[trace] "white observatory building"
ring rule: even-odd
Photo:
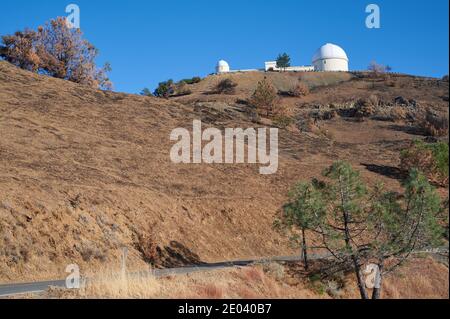
[[[343,49],[335,44],[328,43],[323,46],[319,48],[314,56],[312,61],[315,71],[324,72],[333,72],[340,71],[349,72],[349,60],[347,55]]]
[[[276,61],[271,61],[265,62],[264,68],[258,69],[249,69],[231,70],[229,65],[226,61],[222,60],[219,61],[216,66],[216,74],[220,74],[244,72],[349,72],[349,59],[345,51],[338,45],[327,43],[317,50],[312,59],[312,65],[302,66],[290,66],[282,69],[278,68]]]
[[[224,60],[220,60],[217,64],[216,68],[216,72],[217,74],[228,73],[230,72],[230,68],[229,64],[225,61]]]

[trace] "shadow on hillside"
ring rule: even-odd
[[[206,263],[202,262],[199,256],[191,251],[186,247],[180,243],[176,241],[172,241],[169,245],[163,248],[158,248],[159,259],[158,265],[165,268],[173,268],[189,266],[200,265],[205,265]]]
[[[394,179],[398,180],[402,180],[406,177],[404,172],[402,172],[399,168],[390,166],[383,165],[367,164],[361,163],[361,165],[365,166],[367,170],[374,173]]]
[[[395,131],[404,132],[408,134],[422,136],[424,136],[423,132],[418,128],[413,126],[403,125],[390,125],[389,128],[390,129]]]

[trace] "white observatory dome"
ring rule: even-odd
[[[220,60],[217,64],[216,69],[216,73],[220,74],[221,73],[226,73],[230,72],[230,68],[228,63],[225,61],[224,60]]]
[[[335,44],[327,43],[316,51],[312,61],[316,71],[323,71],[327,72],[340,71],[349,71],[348,63],[349,65],[349,60],[347,55],[343,49]]]

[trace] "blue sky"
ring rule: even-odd
[[[213,72],[218,59],[226,59],[233,69],[244,68],[262,68],[265,61],[274,59],[281,52],[290,53],[293,65],[311,64],[311,58],[317,48],[328,42],[335,43],[343,47],[349,56],[351,69],[357,70],[366,69],[371,60],[390,65],[398,72],[439,77],[448,74],[449,44],[449,0],[431,0],[427,1],[409,0],[324,0],[320,1],[284,0],[174,0],[170,1],[136,0],[121,1],[117,0],[74,0],[70,1],[52,0],[30,1],[2,1],[0,8],[0,36],[26,27],[35,28],[51,18],[66,15],[65,8],[70,3],[78,4],[81,11],[81,28],[87,38],[100,50],[99,63],[110,62],[113,69],[111,75],[116,91],[139,93],[143,87],[154,88],[158,82],[171,78],[176,80],[197,75],[203,76]],[[369,29],[365,27],[365,6],[371,3],[377,3],[381,9],[381,29]]]

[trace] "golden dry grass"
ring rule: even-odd
[[[386,278],[384,285],[384,293],[382,297],[392,299],[403,299],[407,298],[414,299],[424,299],[449,298],[449,272],[448,267],[438,263],[429,257],[427,258],[416,258],[408,262],[406,266],[401,268],[394,274]]]
[[[248,299],[271,298],[278,299],[283,298],[325,298],[304,287],[290,286],[265,273],[261,267],[246,267],[244,268],[196,273],[187,275],[176,275],[157,279],[152,276],[122,276],[118,273],[110,272],[99,277],[78,291],[71,291],[55,289],[49,291],[47,297],[54,298],[81,298],[134,299]]]
[[[359,296],[353,274],[348,274],[345,279],[345,286],[339,288],[332,282],[311,282],[307,277],[288,274],[284,266],[277,264],[221,270],[156,278],[152,276],[123,276],[118,272],[110,271],[96,277],[97,279],[88,283],[85,287],[77,291],[54,289],[48,291],[44,298],[117,299],[260,299],[328,299],[332,298],[347,299],[358,299]],[[405,265],[387,277],[383,285],[382,299],[426,298],[448,299],[448,268],[431,258],[414,258]]]

